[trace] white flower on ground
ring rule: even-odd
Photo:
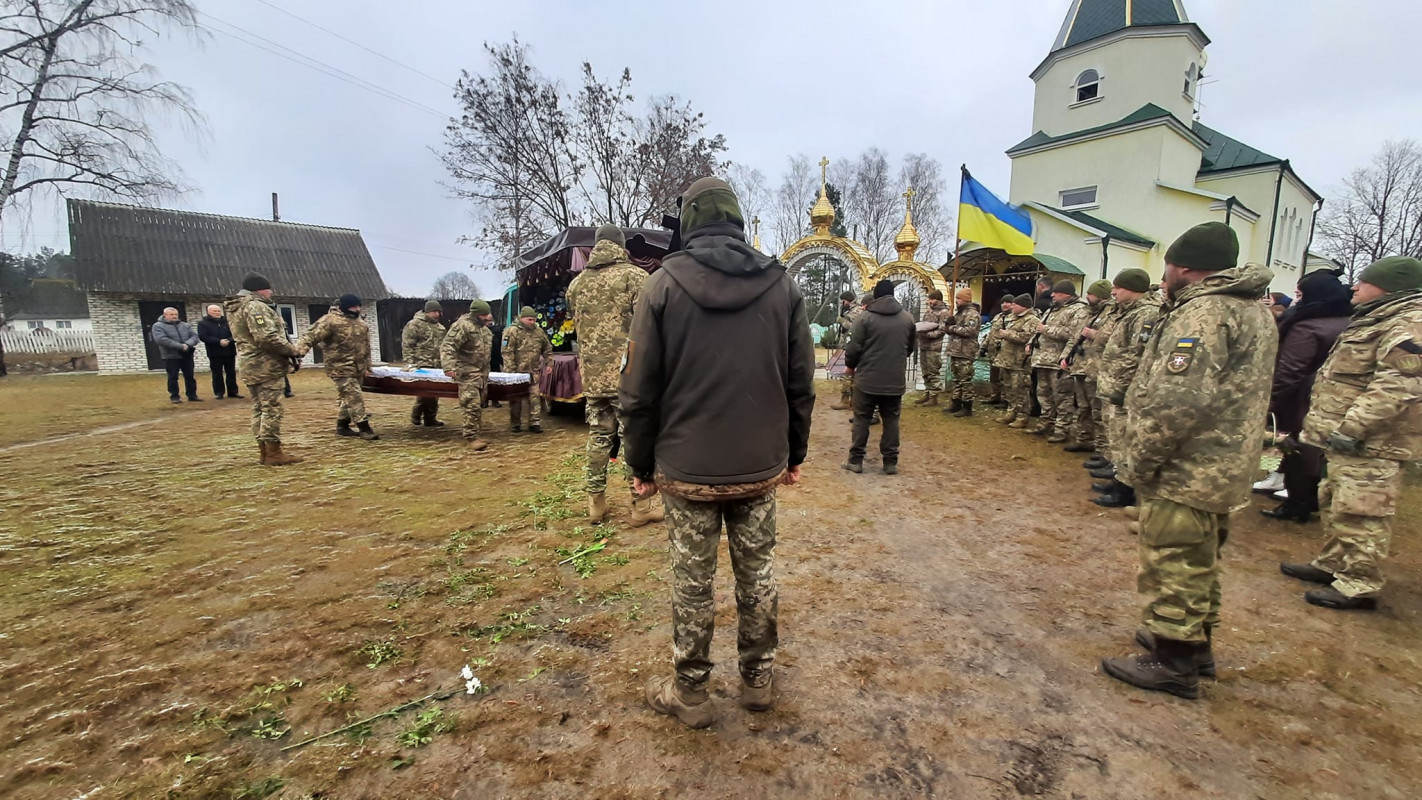
[[[476,677],[467,663],[461,671],[461,677],[465,680],[466,693],[472,695],[478,693],[482,686],[481,681]]]

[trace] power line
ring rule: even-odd
[[[304,18],[266,0],[256,0],[270,8],[319,30],[414,73],[437,83],[447,89],[454,89],[453,85],[444,80],[428,74],[338,33],[310,20]]]
[[[437,110],[360,78],[331,65],[306,55],[205,12],[207,18],[260,41],[253,41],[230,31],[218,28],[214,30],[256,48],[314,70],[326,75],[366,90],[385,98],[401,103],[409,107],[442,119],[448,119],[448,115]],[[273,47],[267,47],[259,42],[265,42]]]
[[[419,251],[411,250],[385,245],[375,244],[371,244],[372,247],[399,252],[461,262],[467,264],[471,263],[471,258],[461,258]]]

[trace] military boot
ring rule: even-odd
[[[654,502],[653,498],[644,498],[634,499],[630,519],[630,526],[634,528],[642,527],[651,523],[664,521],[665,515],[664,509]]]
[[[913,405],[920,406],[930,405],[933,398],[931,393],[925,391],[920,397],[913,401]]]
[[[958,398],[952,398],[950,403],[942,409],[944,414],[955,414],[963,408],[963,402]]]
[[[1113,465],[1106,465],[1108,466],[1089,470],[1088,474],[1093,478],[1100,479],[1112,479],[1117,475]]]
[[[886,459],[883,460],[882,467],[883,474],[888,475],[895,475],[899,472],[897,459]]]
[[[544,433],[540,424],[534,423],[529,425],[528,429],[530,433],[539,434]]]
[[[855,460],[851,459],[845,461],[842,465],[843,469],[859,474],[863,473],[863,465],[862,460]]]
[[[1336,579],[1334,574],[1310,564],[1285,562],[1280,564],[1280,570],[1282,574],[1309,582],[1329,585]]]
[[[1078,442],[1070,444],[1063,448],[1065,452],[1074,453],[1087,453],[1095,451],[1094,445],[1087,443]]]
[[[1048,444],[1060,444],[1068,441],[1068,436],[1064,433],[1052,433],[1047,439]]]
[[[589,522],[592,524],[600,524],[607,518],[608,510],[605,492],[599,492],[595,493],[589,493]]]
[[[437,419],[434,413],[430,413],[424,417],[424,426],[429,427],[441,427],[445,425],[445,423]]]
[[[372,441],[380,439],[379,435],[375,433],[367,420],[358,423],[357,426],[359,430],[358,437],[367,441]]]
[[[962,407],[954,415],[955,417],[964,418],[973,416],[974,401],[970,400],[962,401]]]
[[[766,682],[764,686],[756,687],[749,684],[743,677],[742,682],[742,690],[739,701],[742,707],[753,712],[762,712],[770,710],[774,703],[774,684],[773,680]]]
[[[468,439],[467,442],[468,449],[475,452],[481,452],[487,449],[489,445],[486,441],[476,437],[472,439]]]
[[[829,407],[835,411],[851,410],[851,400],[849,396],[842,394],[839,401]]]
[[[269,453],[268,443],[263,441],[258,441],[259,449],[259,464],[263,465],[267,465],[268,451]]]
[[[1204,647],[1196,650],[1195,656],[1197,667],[1200,677],[1216,678],[1216,665],[1212,650],[1212,626],[1205,626],[1206,642]],[[1135,640],[1141,647],[1150,652],[1156,650],[1156,639],[1153,633],[1143,628],[1136,631]]]
[[[1099,469],[1104,467],[1111,466],[1110,460],[1100,454],[1096,454],[1081,464],[1084,469]]]
[[[1109,493],[1114,491],[1116,487],[1116,481],[1114,479],[1106,481],[1091,483],[1091,489],[1098,493]]]
[[[280,442],[266,442],[266,458],[264,462],[266,465],[279,466],[297,463],[301,463],[304,459],[300,457],[284,453]]]
[[[353,437],[358,437],[359,435],[356,431],[352,429],[349,420],[338,420],[337,425],[336,433],[338,436]]]
[[[1014,410],[1009,409],[997,418],[997,422],[1006,425],[1016,421],[1017,415]]]
[[[1332,586],[1327,586],[1306,592],[1305,601],[1312,605],[1339,610],[1375,610],[1379,605],[1376,597],[1351,597],[1343,594]]]
[[[648,684],[645,691],[646,702],[654,711],[674,717],[687,726],[693,728],[704,728],[712,724],[715,719],[708,693],[704,690],[690,690],[683,688],[674,677],[653,678]]]
[[[933,407],[939,405],[939,396],[936,392],[928,395],[925,407]]]
[[[422,425],[425,418],[421,410],[416,409],[411,411],[410,420],[412,425],[417,426]]]
[[[1106,508],[1122,508],[1136,505],[1136,494],[1134,489],[1114,480],[1115,487],[1110,491],[1092,499],[1093,503]]]
[[[1187,699],[1197,699],[1199,695],[1199,672],[1197,664],[1197,653],[1204,645],[1155,637],[1155,649],[1150,652],[1134,656],[1103,659],[1102,670],[1111,677],[1139,688],[1165,692]]]
[[[1023,430],[1027,428],[1029,424],[1029,418],[1025,417],[1021,417],[1011,421],[1008,425],[1008,427],[1014,429]]]

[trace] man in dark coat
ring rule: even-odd
[[[194,349],[198,342],[198,336],[187,322],[180,319],[176,307],[164,308],[162,317],[154,323],[151,329],[151,337],[158,349],[167,373],[167,386],[171,402],[176,404],[180,402],[178,377],[181,372],[187,397],[190,402],[200,402],[194,377]]]
[[[845,470],[862,473],[871,420],[877,410],[883,421],[880,447],[884,474],[897,474],[902,397],[906,390],[906,374],[907,360],[914,350],[917,336],[915,323],[894,296],[894,286],[889,280],[882,280],[874,287],[874,300],[866,307],[867,313],[854,323],[850,342],[845,351],[845,365],[854,372],[853,436],[848,460],[842,465]]]
[[[1353,311],[1349,291],[1332,272],[1324,270],[1305,275],[1298,283],[1301,301],[1288,307],[1279,320],[1280,345],[1275,367],[1269,412],[1275,415],[1278,431],[1290,435],[1283,445],[1285,455],[1280,467],[1288,497],[1278,508],[1261,510],[1264,516],[1306,523],[1319,509],[1318,492],[1323,470],[1324,454],[1322,449],[1299,441],[1316,375],[1340,334],[1351,324]]]
[[[211,377],[214,396],[218,401],[228,397],[239,399],[243,397],[239,391],[236,374],[236,349],[232,334],[221,305],[213,304],[207,306],[205,316],[198,322],[197,331],[198,338],[205,346],[211,370]]]

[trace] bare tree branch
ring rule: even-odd
[[[1319,221],[1317,241],[1323,252],[1343,263],[1351,281],[1361,268],[1378,259],[1392,255],[1422,256],[1422,149],[1415,140],[1387,141],[1367,166],[1354,170],[1337,192],[1337,199],[1327,205]]]

